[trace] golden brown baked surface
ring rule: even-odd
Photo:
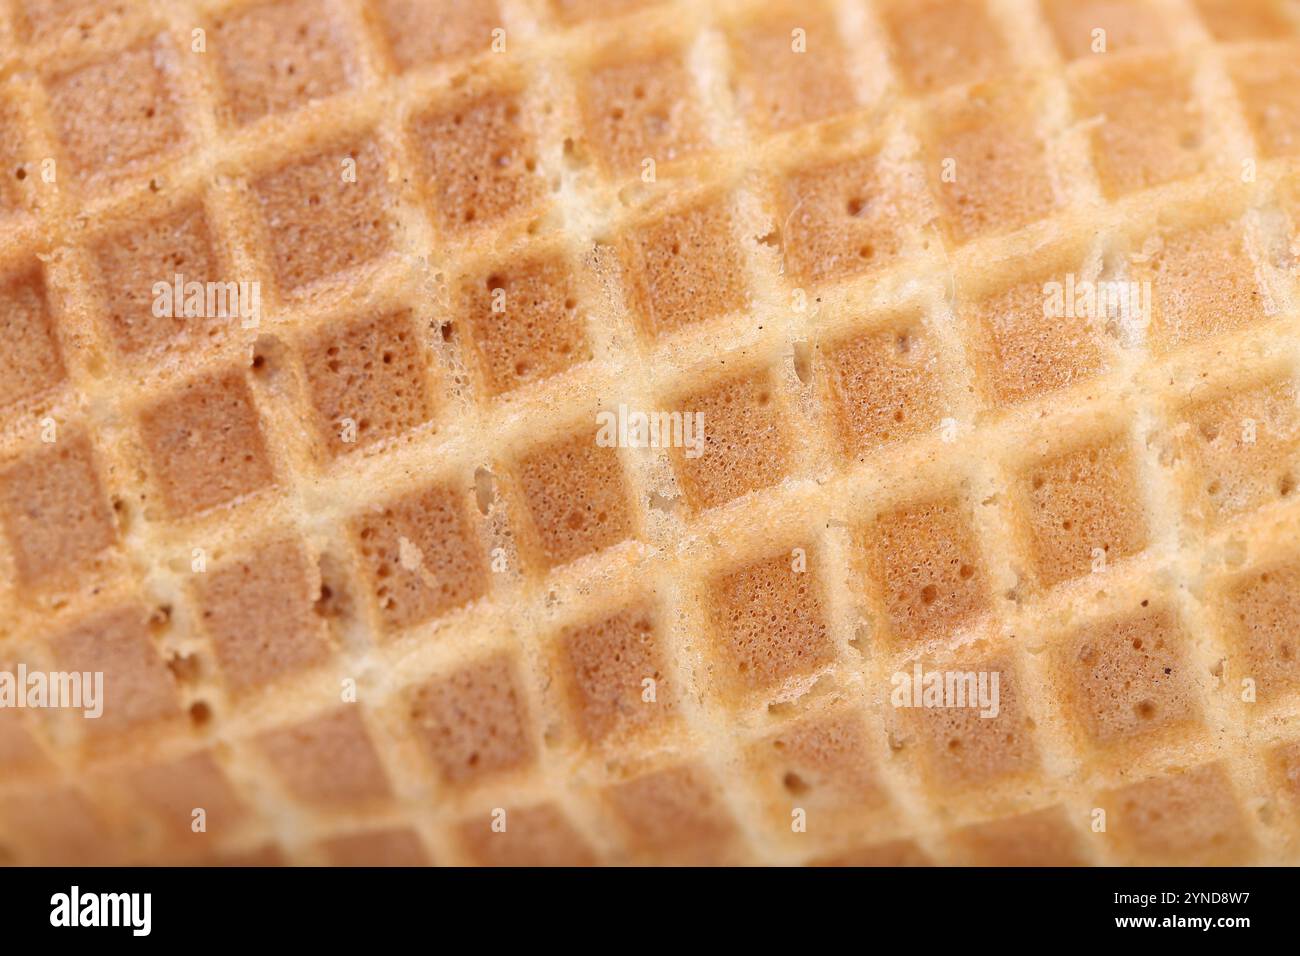
[[[104,712],[0,707],[0,863],[475,864],[763,863],[794,864],[1290,863],[1300,859],[1300,310],[1300,6],[1290,0],[840,0],[676,2],[645,0],[0,0],[0,672],[104,674]],[[996,717],[969,706],[897,707],[896,689],[916,672],[998,676]],[[639,412],[703,423],[703,449],[601,441],[599,424]],[[261,296],[255,317],[214,313],[206,291],[231,282]],[[193,315],[158,305],[178,275],[201,290]]]

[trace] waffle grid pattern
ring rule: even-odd
[[[1297,856],[1297,688],[1281,598],[1267,586],[1295,563],[1296,288],[1299,111],[1248,71],[1300,43],[1294,7],[1154,2],[1102,15],[1115,52],[1073,60],[1064,5],[1013,0],[974,4],[563,3],[287,2],[50,4],[0,20],[0,122],[18,147],[0,191],[0,260],[18,353],[4,387],[0,658],[50,670],[98,662],[132,688],[131,706],[94,729],[64,713],[2,715],[0,737],[0,858],[8,861],[385,862],[1288,862]],[[189,340],[115,319],[105,252],[193,211],[177,269],[211,258],[213,274],[263,282],[261,324]],[[1018,285],[1042,286],[1028,259],[1092,278],[1151,278],[1157,315],[1147,328],[1119,317],[1080,329],[1003,322]],[[890,676],[920,661],[1003,673],[1002,718],[958,724],[889,706]],[[593,447],[592,414],[618,408],[705,410],[710,454]],[[499,341],[478,299],[505,278],[540,310],[531,339]],[[812,77],[788,79],[763,59],[806,26]],[[442,11],[428,64],[392,24]],[[1113,75],[1148,81],[1170,113],[1138,110],[1107,84]],[[647,671],[660,685],[653,718],[627,703]],[[1224,451],[1218,433],[1250,418],[1260,438]],[[293,644],[248,648],[261,614]],[[357,404],[357,447],[338,444],[332,425]],[[1247,617],[1283,646],[1243,644]],[[1108,548],[1100,575],[1081,570],[1095,560],[1083,528]],[[954,189],[934,178],[948,152],[958,151]],[[1240,677],[1259,675],[1260,702],[1238,701]],[[209,833],[189,833],[190,807],[209,810]],[[642,182],[637,155],[656,156],[656,182]],[[57,157],[57,183],[37,183],[45,157]],[[791,832],[791,808],[807,809],[808,833]],[[507,51],[480,52],[500,24]],[[1096,807],[1108,811],[1108,832],[1089,832]],[[209,52],[188,55],[199,25]],[[334,186],[351,158],[357,182]]]

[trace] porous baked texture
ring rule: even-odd
[[[1275,0],[0,0],[0,669],[103,673],[104,712],[0,708],[0,864],[475,865],[745,864],[870,866],[1296,863],[1300,853],[1300,3]],[[998,676],[997,709],[900,707],[896,689],[917,671]],[[258,314],[159,314],[153,303],[176,280],[257,287]],[[600,425],[635,412],[704,425],[698,444],[634,448]],[[1054,286],[1073,295],[1064,312],[1046,309]]]

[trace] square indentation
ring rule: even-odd
[[[946,636],[977,621],[989,608],[987,573],[973,529],[968,507],[957,497],[940,496],[906,503],[878,516],[864,533],[868,573],[879,587],[891,636],[897,643],[910,644]]]
[[[870,752],[868,732],[862,714],[849,710],[841,710],[805,719],[751,746],[747,756],[757,775],[773,821],[789,826],[791,807],[804,808],[811,831],[840,833],[861,823],[864,812],[881,809],[889,802]]]
[[[1192,176],[1206,167],[1206,157],[1202,147],[1204,116],[1194,99],[1188,68],[1174,56],[1135,54],[1124,58],[1104,59],[1072,77],[1076,117],[1081,123],[1104,118],[1092,128],[1092,156],[1103,192],[1110,198]]]
[[[336,21],[336,10],[325,0],[272,0],[214,19],[210,40],[225,97],[220,111],[226,123],[244,125],[271,114],[285,113],[340,92],[350,85],[354,56],[343,25]]]
[[[100,614],[88,622],[58,636],[52,642],[55,656],[64,670],[103,674],[104,697],[101,717],[84,722],[85,733],[93,735],[117,733],[179,713],[179,704],[173,675],[156,651],[144,610],[133,607],[126,607]]]
[[[486,569],[463,496],[446,485],[433,485],[408,494],[379,509],[364,510],[352,520],[353,532],[384,627],[390,631],[414,625],[468,603],[487,592]]]
[[[1185,462],[1189,478],[1183,494],[1191,515],[1203,521],[1220,521],[1293,496],[1300,478],[1300,462],[1296,453],[1300,445],[1300,418],[1295,387],[1290,380],[1276,380],[1192,403],[1180,410],[1168,450]]]
[[[623,56],[596,65],[583,77],[580,96],[587,135],[610,171],[624,176],[641,171],[647,159],[659,167],[708,148],[708,143],[693,88],[693,81],[680,51],[662,50],[647,54]]]
[[[41,267],[34,265],[29,268],[0,277],[0,332],[6,344],[6,359],[0,366],[0,414],[4,414],[12,404],[35,398],[49,392],[65,380],[65,370],[55,333],[44,276]]]
[[[462,56],[471,56],[488,52],[492,47],[494,29],[505,28],[497,4],[494,0],[379,0],[374,4],[380,25],[398,69],[403,71]]]
[[[895,63],[906,85],[914,92],[929,93],[944,87],[986,80],[1011,68],[1011,61],[1006,45],[983,0],[890,0],[881,11],[885,27],[892,42]]]
[[[471,338],[487,392],[494,396],[559,374],[590,357],[585,322],[569,264],[562,254],[550,253],[500,261],[485,275],[466,282],[463,294]]]
[[[430,860],[416,831],[410,828],[403,827],[342,835],[321,841],[319,846],[331,865],[337,867],[421,867],[430,865]]]
[[[181,837],[193,834],[194,810],[202,808],[208,833],[221,833],[236,825],[247,811],[224,772],[207,750],[178,759],[147,766],[131,775],[127,783],[133,799],[161,822],[168,836]]]
[[[446,782],[453,785],[472,785],[499,774],[522,768],[533,762],[536,750],[529,731],[529,717],[513,662],[504,651],[444,676],[435,677],[412,692],[408,711],[417,734]]]
[[[1062,708],[1092,745],[1107,746],[1144,737],[1148,738],[1194,722],[1197,718],[1196,687],[1188,658],[1189,640],[1176,615],[1170,608],[1156,606],[1133,610],[1083,627],[1066,638],[1052,653],[1051,668]]]
[[[856,276],[892,262],[903,250],[906,226],[915,212],[913,201],[877,156],[860,156],[788,172],[779,192],[784,226],[784,265],[793,280],[813,283]]]
[[[396,437],[429,421],[433,413],[428,380],[428,360],[407,311],[351,320],[341,325],[319,329],[303,346],[303,359],[320,439],[332,455],[337,456]]]
[[[504,830],[493,829],[491,818],[485,813],[481,819],[467,820],[457,827],[458,841],[475,865],[515,867],[561,867],[590,866],[596,864],[596,857],[585,839],[581,837],[561,811],[552,803],[517,808],[503,807],[506,813]]]
[[[626,481],[616,448],[598,445],[596,432],[592,428],[534,449],[519,460],[516,469],[523,503],[530,519],[540,563],[550,569],[614,545],[631,537],[634,531]]]
[[[810,861],[808,865],[834,867],[911,867],[932,866],[933,862],[929,857],[914,841],[902,839],[857,848],[846,852]]]
[[[229,275],[215,246],[202,200],[198,200],[151,217],[141,216],[103,236],[94,244],[93,253],[98,270],[98,290],[106,307],[104,314],[113,341],[122,353],[140,356],[168,346],[190,344],[200,346],[219,338],[241,323],[241,312],[254,304],[229,295],[228,281],[238,289]],[[222,283],[227,292],[224,316],[218,314],[221,305],[213,298],[214,312],[208,312],[207,283]],[[163,282],[171,291],[170,314],[157,315],[155,285]],[[193,282],[204,288],[197,315],[188,315]],[[182,297],[175,296],[178,275]]]
[[[919,319],[895,322],[818,347],[825,373],[825,399],[833,415],[845,455],[858,457],[884,444],[919,435],[939,423],[945,409],[941,381],[941,367],[937,349]]]
[[[891,700],[904,731],[904,746],[915,735],[926,776],[941,790],[955,790],[986,786],[1033,772],[1040,764],[1034,737],[1034,723],[1021,704],[1018,670],[1007,652],[989,652],[977,646],[964,648],[941,661],[921,660],[911,671],[900,670],[891,677]],[[943,693],[935,700],[932,691],[941,688]]]
[[[270,237],[276,282],[282,292],[292,294],[312,283],[360,267],[384,255],[391,247],[391,224],[387,214],[390,201],[383,155],[376,141],[369,138],[350,143],[341,143],[295,160],[264,175],[252,184]]]
[[[625,236],[624,255],[632,304],[650,335],[661,335],[684,326],[733,312],[747,302],[744,258],[733,231],[733,222],[723,199],[715,198],[677,209],[658,218],[632,227]]]
[[[729,30],[730,43],[740,82],[738,105],[752,123],[761,128],[775,131],[813,122],[856,108],[855,94],[847,68],[847,58],[831,11],[819,4],[786,5]]]
[[[1165,232],[1148,240],[1142,252],[1133,257],[1133,279],[1150,284],[1151,320],[1150,338],[1155,349],[1163,351],[1212,336],[1234,331],[1265,316],[1264,300],[1247,245],[1244,227],[1240,222],[1228,221]]]
[[[1036,463],[1026,470],[1022,479],[1022,502],[1029,535],[1032,564],[1038,580],[1045,588],[1105,568],[1146,548],[1148,535],[1133,461],[1125,440],[1118,438],[1077,447]]]
[[[1291,44],[1286,46],[1255,49],[1228,58],[1229,71],[1236,86],[1245,115],[1262,155],[1266,157],[1292,156],[1300,152],[1300,46]]]
[[[1046,154],[1034,127],[1034,104],[1032,99],[1005,89],[981,87],[965,98],[947,100],[930,109],[925,132],[928,171],[932,190],[940,205],[947,236],[957,245],[987,234],[1005,233],[1047,217],[1055,205]]]
[[[1272,772],[1282,789],[1282,793],[1295,805],[1300,805],[1300,742],[1293,741],[1270,748],[1266,756]]]
[[[674,434],[670,455],[686,498],[693,508],[706,509],[722,505],[759,489],[778,484],[787,473],[789,441],[782,426],[782,413],[771,371],[764,369],[720,381],[701,391],[679,398],[675,404],[683,420],[681,443]],[[687,422],[693,426],[693,435],[687,436]],[[694,447],[685,447],[689,436]],[[659,441],[664,441],[662,424]]]
[[[389,782],[366,728],[359,705],[345,704],[335,709],[315,716],[298,724],[262,734],[258,739],[259,745],[295,799],[314,804],[353,804],[382,799],[390,794]]]
[[[1230,671],[1236,679],[1228,682],[1240,688],[1242,679],[1249,678],[1255,682],[1257,701],[1270,703],[1300,688],[1300,637],[1295,624],[1300,620],[1300,559],[1293,556],[1253,570],[1235,579],[1228,588],[1224,607],[1226,632],[1230,645]]]
[[[958,857],[964,865],[1027,867],[1078,866],[1084,863],[1078,836],[1073,828],[1063,807],[1055,806],[1048,809],[964,827],[954,833],[952,841]]]
[[[1221,764],[1210,764],[1195,769],[1142,781],[1103,794],[1097,806],[1106,810],[1109,839],[1118,858],[1125,863],[1140,862],[1145,865],[1237,865],[1249,858],[1253,843],[1241,807]]]
[[[806,547],[795,547],[714,576],[707,584],[708,611],[713,628],[715,646],[725,667],[725,676],[736,689],[750,693],[771,691],[833,664],[837,653],[830,637],[816,577],[817,559]]]
[[[78,791],[70,786],[12,792],[0,798],[0,820],[19,846],[25,848],[29,857],[18,862],[35,866],[101,866],[123,862],[103,819],[92,804]]]
[[[300,544],[289,539],[264,542],[253,552],[194,577],[202,623],[211,636],[220,667],[229,685],[237,691],[258,686],[323,662],[330,654],[323,620],[314,608],[318,590],[312,585],[312,573]]]
[[[1064,57],[1069,60],[1128,52],[1145,47],[1166,47],[1172,44],[1174,26],[1160,9],[1148,0],[1043,0],[1044,14]]]
[[[1074,276],[1064,261],[1059,269],[1016,280],[1012,284],[985,291],[977,297],[961,296],[957,309],[966,321],[976,378],[986,403],[1000,407],[1034,399],[1091,379],[1108,370],[1109,365],[1102,347],[1101,327],[1111,317],[1095,306],[1088,315],[1087,303],[1076,294],[1067,302],[1067,289],[1075,286]]]
[[[69,167],[75,178],[95,189],[126,177],[136,175],[179,150],[186,138],[172,85],[178,69],[172,51],[161,38],[141,43],[48,80],[50,110]]]
[[[143,411],[140,419],[142,436],[162,498],[173,517],[182,517],[233,502],[273,484],[275,479],[248,384],[238,371],[230,371],[195,378]]]
[[[583,738],[592,743],[628,737],[644,728],[665,721],[675,710],[675,690],[665,671],[660,630],[651,606],[640,602],[605,618],[563,628],[556,643],[568,689],[568,700]]]
[[[1281,0],[1195,0],[1195,5],[1210,35],[1219,42],[1232,42],[1258,40],[1273,40],[1296,32],[1296,23],[1285,14]]]
[[[735,825],[711,776],[699,766],[688,765],[652,773],[612,787],[606,791],[607,799],[626,832],[628,846],[636,858],[658,863],[708,865],[728,862],[735,836]]]
[[[450,235],[523,217],[539,207],[543,190],[534,138],[525,121],[518,93],[494,91],[476,94],[465,94],[453,102],[439,102],[413,120],[410,131],[429,178],[432,204],[440,230]]]
[[[66,578],[90,565],[118,540],[115,526],[89,442],[81,432],[71,432],[53,444],[36,447],[0,473],[0,516],[14,557],[18,581],[26,587],[38,587]]]

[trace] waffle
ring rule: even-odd
[[[1285,0],[652,2],[648,0],[0,0],[0,670],[102,672],[107,700],[97,721],[68,709],[0,709],[0,860],[12,864],[462,865],[731,864],[927,865],[1290,863],[1300,858],[1300,495],[1296,262],[1300,236],[1300,7]],[[999,675],[999,712],[894,706],[895,679],[918,668]],[[704,415],[703,451],[595,441],[597,416],[622,409]],[[258,282],[258,314],[173,319],[150,306],[175,273],[197,282]],[[1065,318],[1042,311],[1047,283],[1149,287],[1149,304]]]

